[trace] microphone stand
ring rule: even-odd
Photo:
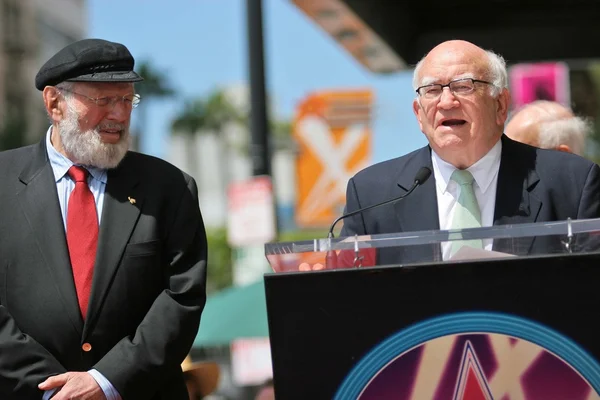
[[[427,167],[423,167],[418,171],[413,184],[407,192],[401,196],[379,203],[363,208],[358,209],[349,213],[343,215],[334,220],[328,232],[328,242],[330,250],[327,251],[325,260],[326,266],[325,264],[326,269],[339,269],[337,252],[331,249],[332,243],[331,241],[334,237],[333,231],[337,223],[341,220],[359,213],[362,213],[368,210],[401,200],[411,194],[415,189],[426,181],[431,174],[431,170]],[[355,255],[354,264],[356,267],[356,262],[360,260],[358,246],[358,242],[355,240]]]
[[[325,259],[325,263],[326,269],[337,269],[338,267],[338,260],[337,253],[336,251],[331,249],[332,244],[332,240],[334,237],[333,233],[330,229],[330,231],[328,234],[328,245],[330,249],[327,252]]]

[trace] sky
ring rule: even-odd
[[[245,0],[88,0],[88,36],[124,43],[133,54],[137,63],[146,60],[168,76],[169,82],[180,94],[181,98],[202,97],[216,89],[246,83],[248,74]],[[278,119],[292,120],[297,106],[310,92],[333,89],[373,89],[375,96],[373,162],[396,157],[425,145],[427,141],[419,129],[412,111],[413,90],[411,85],[412,71],[404,71],[390,75],[378,75],[367,70],[289,0],[263,0],[265,53],[265,71],[267,91],[274,100],[274,108],[269,112]],[[148,130],[142,139],[140,151],[160,157],[166,157],[171,121],[181,108],[181,99],[175,100],[159,100],[145,104]]]

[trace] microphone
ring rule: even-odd
[[[395,202],[400,200],[406,197],[412,193],[416,187],[425,183],[431,174],[431,170],[426,167],[421,167],[415,176],[413,185],[411,187],[405,194],[389,200],[366,207],[358,209],[349,213],[344,214],[336,219],[332,224],[329,230],[328,237],[329,239],[334,237],[333,231],[337,223],[342,220],[346,218],[368,210]]]
[[[344,219],[369,210],[378,207],[396,202],[408,196],[419,186],[427,181],[431,174],[431,170],[426,167],[421,167],[416,174],[414,180],[413,184],[405,194],[379,203],[355,210],[351,212],[342,215],[335,220],[334,221],[331,226],[328,233],[328,238],[334,238],[333,230],[338,222]],[[326,257],[326,264],[328,268],[337,268],[337,255],[335,251],[328,251]]]

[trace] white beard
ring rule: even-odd
[[[69,159],[75,163],[102,169],[109,169],[117,167],[128,151],[129,145],[129,128],[123,124],[108,122],[103,122],[94,128],[82,133],[79,127],[77,112],[68,107],[66,117],[59,122],[58,127],[62,146]],[[121,135],[118,143],[112,144],[103,142],[99,133],[101,129],[117,129],[121,130]]]

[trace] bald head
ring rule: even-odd
[[[528,104],[515,113],[505,128],[505,134],[514,140],[537,147],[554,149],[571,152],[576,154],[583,155],[585,140],[589,130],[588,124],[582,119],[574,115],[570,109],[556,102],[539,100]]]
[[[481,62],[482,59],[486,59],[486,51],[483,49],[470,42],[462,40],[449,40],[441,43],[433,48],[425,57],[425,62],[432,60],[441,61],[451,60],[450,62],[458,61],[465,62]]]
[[[428,52],[426,56],[421,59],[415,67],[413,75],[413,86],[415,90],[421,85],[430,83],[428,77],[422,74],[422,69],[430,70],[433,66],[433,71],[440,70],[444,70],[449,65],[463,66],[470,71],[489,80],[495,85],[491,87],[493,96],[499,94],[501,90],[508,87],[508,83],[506,67],[503,59],[497,54],[482,48],[470,42],[462,40],[450,40],[441,43]]]

